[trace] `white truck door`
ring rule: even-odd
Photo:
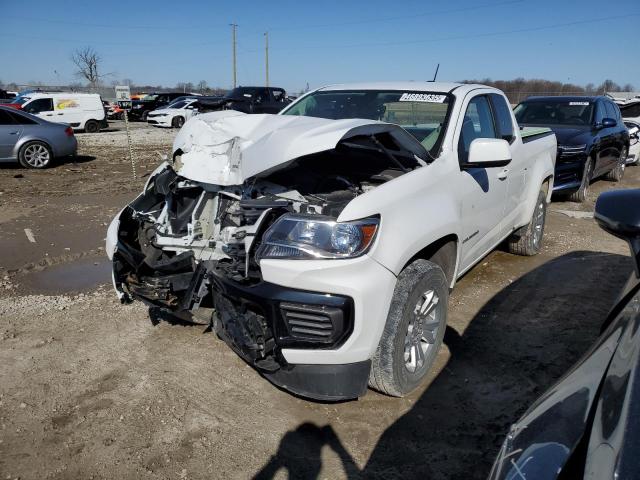
[[[526,183],[526,173],[529,159],[526,157],[521,138],[516,133],[513,113],[505,97],[492,92],[489,96],[491,103],[497,131],[497,137],[509,142],[512,156],[512,162],[504,168],[507,178],[507,194],[505,198],[501,231],[503,237],[513,230],[516,219],[520,218],[525,205]]]
[[[465,166],[468,159],[469,149],[472,141],[478,138],[498,138],[488,96],[478,95],[469,101],[463,119],[458,144],[458,156],[461,168],[460,183],[462,234],[462,241],[461,271],[465,271],[500,240],[501,226],[507,194],[508,176],[503,167],[482,168]]]

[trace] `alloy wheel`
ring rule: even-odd
[[[418,370],[424,367],[427,355],[434,346],[440,326],[440,318],[436,307],[439,301],[438,297],[434,290],[428,290],[422,294],[414,309],[412,318],[409,323],[404,343],[404,355],[405,367],[409,372],[414,373]]]

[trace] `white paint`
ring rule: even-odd
[[[401,127],[376,121],[363,119],[331,120],[311,117],[262,114],[250,115],[231,110],[201,114],[188,121],[177,135],[173,145],[173,152],[179,149],[183,152],[180,164],[176,170],[179,175],[195,181],[223,186],[240,185],[246,179],[255,175],[286,164],[299,157],[335,148],[339,141],[352,135],[398,129]]]

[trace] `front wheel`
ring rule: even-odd
[[[180,116],[176,116],[172,121],[172,127],[176,128],[180,128],[184,125],[185,121],[184,117]]]
[[[538,254],[541,248],[546,218],[546,210],[547,206],[546,199],[546,194],[544,190],[541,190],[537,198],[537,202],[531,219],[528,225],[512,236],[507,241],[508,252],[524,256],[532,256]]]
[[[385,326],[382,336],[372,362],[369,384],[372,388],[388,395],[401,397],[411,392],[419,386],[430,371],[442,343],[446,327],[449,290],[445,274],[440,266],[427,260],[419,259],[407,266],[398,277]]]
[[[618,182],[622,180],[625,172],[627,156],[628,156],[628,151],[626,147],[623,150],[615,168],[609,172],[607,174],[605,178],[611,181]]]
[[[584,202],[586,200],[591,181],[593,176],[594,162],[593,158],[588,157],[585,164],[582,177],[580,186],[579,186],[578,190],[569,195],[569,200],[580,203]]]

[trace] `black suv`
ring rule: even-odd
[[[284,89],[275,87],[237,87],[227,93],[221,101],[224,109],[231,109],[247,113],[268,113],[273,114],[277,113],[285,107],[290,101],[287,97]]]
[[[149,112],[167,105],[180,97],[184,97],[186,93],[178,92],[171,92],[167,93],[156,93],[148,94],[140,100],[134,100],[132,103],[132,107],[129,113],[129,117],[133,120],[139,120],[146,121]]]
[[[520,126],[540,126],[552,128],[557,138],[558,144],[554,183],[554,192],[568,195],[571,200],[581,202],[585,200],[591,179],[606,175],[607,180],[620,181],[623,177],[630,140],[628,131],[622,119],[619,107],[607,97],[601,96],[592,97],[578,96],[572,97],[530,97],[515,108],[515,116]]]

